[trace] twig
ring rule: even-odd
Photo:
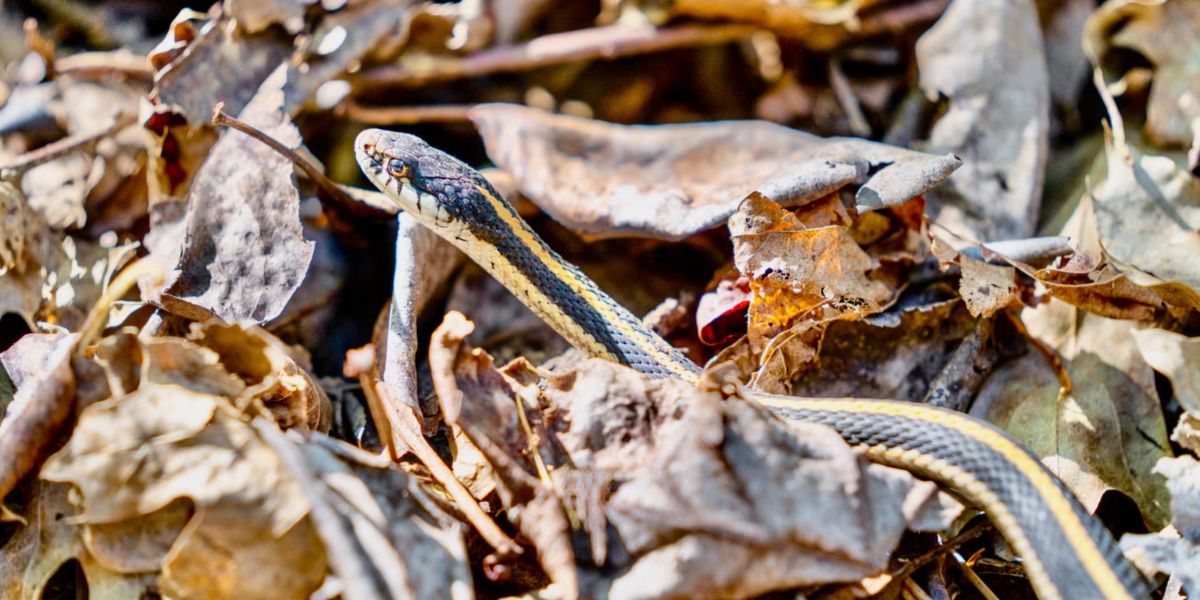
[[[390,429],[429,471],[436,481],[440,483],[451,497],[467,519],[475,528],[483,539],[502,556],[512,556],[522,553],[521,547],[498,527],[493,519],[481,508],[476,500],[442,460],[420,432],[420,426],[412,413],[406,410],[388,411],[388,415],[400,415],[404,422],[391,423]],[[381,407],[391,393],[382,381],[371,382],[363,376],[360,378],[364,391],[371,390],[380,398]],[[387,435],[386,431],[380,431],[381,437]],[[389,402],[398,406],[399,402]]]
[[[157,273],[162,270],[162,265],[150,257],[144,257],[136,260],[116,275],[103,291],[98,301],[92,308],[79,330],[80,336],[77,342],[77,353],[82,354],[93,341],[101,333],[111,307],[133,287],[141,277]]]
[[[81,151],[102,139],[110,136],[127,126],[133,124],[136,119],[131,115],[121,113],[108,127],[92,132],[71,135],[21,155],[9,162],[0,165],[0,173],[10,176],[14,173],[18,175],[32,168],[76,151]]]
[[[374,107],[364,106],[348,99],[335,109],[335,114],[353,121],[364,124],[385,126],[408,125],[423,123],[464,123],[469,122],[468,114],[473,105],[438,105],[420,106]]]
[[[910,578],[906,578],[902,585],[902,593],[905,598],[910,598],[913,600],[932,600],[931,596],[928,594],[917,584]]]
[[[360,215],[382,218],[391,216],[395,213],[388,213],[368,204],[361,202],[336,183],[325,176],[323,172],[293,150],[258,129],[223,112],[223,103],[218,103],[214,108],[212,123],[217,126],[227,126],[261,142],[287,158],[297,167],[320,189],[325,193],[325,197],[339,207]]]
[[[997,352],[990,345],[995,323],[994,318],[984,318],[977,321],[975,329],[963,338],[932,382],[923,401],[927,404],[959,412],[965,412],[969,407],[970,402],[998,360]]]
[[[937,559],[954,552],[962,545],[980,536],[991,529],[991,525],[986,522],[980,522],[937,546],[911,559],[906,560],[901,568],[891,574],[893,580],[905,580],[918,570]]]
[[[738,24],[707,25],[693,24],[670,28],[634,27],[623,25],[605,26],[546,35],[524,44],[494,47],[465,57],[440,60],[422,68],[403,64],[377,67],[353,77],[352,82],[356,89],[367,89],[382,86],[416,86],[497,73],[512,72],[582,60],[617,58],[686,47],[719,45],[748,38],[761,29],[754,26]]]
[[[971,560],[964,559],[956,553],[954,555],[955,563],[963,573],[966,578],[986,600],[1000,600],[975,572],[971,565]]]
[[[828,64],[828,77],[830,85],[838,101],[847,117],[850,131],[856,135],[865,137],[871,135],[871,127],[862,111],[861,106],[848,80],[842,70],[840,60],[836,58],[831,58]]]
[[[115,76],[147,86],[152,85],[155,72],[147,59],[143,56],[135,55],[127,51],[86,52],[57,58],[54,66],[56,75],[66,75],[78,80],[93,81],[107,79]]]

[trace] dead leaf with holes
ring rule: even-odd
[[[255,390],[243,377],[254,366],[243,357],[238,375],[226,370],[219,352],[178,338],[149,338],[134,353],[97,351],[97,356],[106,357],[106,377],[126,393],[85,407],[67,444],[43,466],[41,477],[76,486],[81,512],[76,520],[89,551],[113,564],[137,565],[137,570],[160,571],[159,583],[164,592],[182,598],[288,596],[311,593],[323,580],[325,553],[307,518],[308,504],[297,484],[285,471],[274,451],[266,445],[233,402]],[[148,530],[162,532],[154,551],[127,543]],[[107,343],[123,343],[118,336],[105,339]],[[294,564],[307,564],[309,568],[297,571]],[[213,331],[204,340],[212,344]]]
[[[37,481],[31,487],[26,506],[21,517],[24,522],[0,547],[6,559],[0,562],[0,596],[13,600],[38,600],[45,597],[50,579],[69,561],[77,561],[91,598],[139,598],[158,593],[157,575],[152,570],[128,569],[129,564],[109,562],[105,554],[94,555],[88,548],[82,536],[82,530],[73,521],[79,510],[68,500],[72,490],[68,484]],[[145,546],[152,546],[155,540],[154,532],[147,527],[139,540]],[[124,550],[131,553],[140,549],[131,545]]]
[[[156,302],[168,310],[196,321],[215,316],[232,323],[262,323],[278,315],[301,283],[313,254],[313,243],[304,239],[299,218],[299,196],[291,162],[266,145],[239,132],[228,129],[218,140],[192,183],[184,226],[186,234],[178,257],[162,257],[174,263],[167,283],[159,292]],[[242,113],[240,118],[293,149],[301,144],[298,130],[281,111],[286,71],[282,66],[274,73]]]

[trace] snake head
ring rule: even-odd
[[[445,227],[458,221],[462,215],[463,203],[473,196],[478,185],[488,185],[476,171],[452,156],[434,148],[414,135],[369,128],[358,135],[355,144],[356,157],[361,169],[371,182],[405,210],[429,224]]]

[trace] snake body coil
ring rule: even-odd
[[[849,399],[810,399],[751,393],[750,397],[783,418],[824,424],[836,430],[848,443],[864,449],[869,459],[926,477],[954,491],[986,513],[1021,558],[1031,582],[1041,600],[1110,598],[1141,599],[1150,595],[1146,583],[1122,555],[1108,531],[1085,511],[1071,493],[1030,453],[997,428],[959,413],[907,402]],[[650,375],[695,380],[700,369],[608,296],[546,244],[474,169],[411,135],[369,129],[360,134],[354,146],[361,169],[374,184],[409,213],[470,256],[575,346],[594,356],[618,362]]]

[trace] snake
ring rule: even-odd
[[[1030,452],[1001,429],[965,414],[917,403],[896,400],[805,398],[746,391],[745,396],[783,419],[816,423],[832,427],[850,446],[861,449],[870,461],[904,470],[938,484],[985,513],[1017,555],[1039,600],[1111,599],[1144,599],[1150,595],[1149,585],[1122,553],[1106,527],[1084,509],[1073,493]],[[410,134],[366,128],[355,138],[355,157],[366,178],[401,209],[469,256],[575,347],[589,355],[619,363],[650,376],[697,382],[702,369],[603,291],[581,271],[554,251],[476,169]]]

